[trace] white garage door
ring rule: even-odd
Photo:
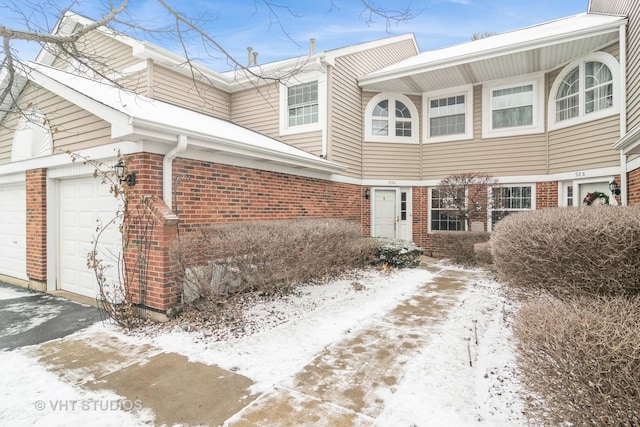
[[[87,268],[87,255],[93,248],[93,242],[98,234],[96,229],[100,224],[105,225],[115,217],[119,205],[117,200],[109,191],[109,186],[101,183],[99,178],[88,177],[64,180],[59,181],[59,239],[58,288],[94,298],[100,293],[94,271]],[[109,282],[117,280],[117,264],[121,249],[121,236],[116,223],[105,228],[98,241],[99,258],[104,259],[104,264],[111,266],[105,271]]]
[[[21,183],[0,184],[0,274],[26,280],[26,199],[25,182]]]

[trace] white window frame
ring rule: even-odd
[[[549,95],[548,114],[549,130],[559,129],[596,120],[618,114],[620,113],[620,66],[617,60],[610,54],[603,52],[595,52],[572,62],[563,68],[551,87]],[[613,102],[611,107],[600,110],[590,113],[585,113],[584,97],[585,93],[585,80],[584,73],[585,63],[595,61],[605,64],[611,72],[613,80]],[[556,102],[556,98],[558,90],[564,78],[577,66],[579,69],[579,84],[578,99],[579,113],[576,117],[558,122],[556,120],[557,107]]]
[[[483,138],[490,138],[544,133],[544,73],[535,73],[516,80],[503,80],[485,83],[483,87],[483,118],[482,122],[483,126],[482,134]],[[493,91],[517,87],[532,85],[533,94],[532,115],[532,123],[531,125],[493,129],[492,110]]]
[[[365,142],[405,143],[419,143],[419,135],[420,131],[419,124],[419,116],[417,108],[411,99],[402,94],[394,93],[380,93],[373,96],[366,106],[364,118],[365,122]],[[388,135],[384,136],[378,135],[373,135],[372,130],[373,110],[382,100],[389,100],[389,113],[393,112],[389,117],[389,129],[394,131],[394,135]],[[408,108],[411,115],[411,137],[399,136],[395,136],[395,101],[400,101]]]
[[[326,120],[327,93],[326,86],[326,78],[325,74],[319,72],[309,73],[297,74],[286,82],[281,83],[280,88],[280,109],[279,131],[280,135],[289,135],[315,131],[321,131]],[[313,82],[318,81],[318,122],[304,125],[294,126],[289,126],[288,89],[291,87]]]
[[[489,199],[487,217],[487,229],[489,232],[493,231],[493,211],[494,209],[492,201],[493,199],[493,192],[494,188],[524,187],[531,187],[531,209],[509,209],[510,212],[527,212],[536,209],[536,183],[505,183],[500,185],[495,186],[488,189],[488,195]]]
[[[467,140],[473,138],[473,85],[467,85],[449,89],[423,93],[423,98],[424,130],[423,141],[426,143],[433,143],[449,141]],[[431,128],[430,127],[430,101],[434,99],[441,99],[460,95],[465,95],[465,131],[464,133],[430,137]]]
[[[433,200],[433,192],[438,188],[429,188],[428,207],[428,232],[430,233],[434,232],[435,233],[442,233],[453,232],[466,231],[467,227],[466,220],[463,218],[458,218],[462,226],[461,230],[432,230],[432,222]],[[468,201],[466,195],[465,196],[465,205]]]

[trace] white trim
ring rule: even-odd
[[[308,73],[294,75],[287,82],[281,82],[279,89],[279,131],[280,135],[290,135],[323,130],[323,123],[326,123],[327,95],[327,90],[326,73],[317,71]],[[289,126],[288,101],[288,89],[302,84],[314,82],[315,80],[318,84],[318,122],[312,124],[297,126]]]
[[[463,86],[430,92],[426,92],[422,94],[422,104],[424,120],[423,143],[433,143],[451,141],[467,140],[473,138],[473,107],[474,103],[473,90],[473,84]],[[447,97],[457,96],[459,95],[465,95],[465,133],[440,136],[436,137],[430,137],[430,99],[439,99]]]
[[[620,78],[620,65],[616,59],[611,55],[605,52],[594,52],[572,62],[563,68],[560,74],[558,75],[550,89],[548,105],[548,124],[549,130],[561,129],[578,124],[589,122],[620,113],[621,95]],[[611,107],[590,113],[585,113],[584,108],[585,79],[584,74],[584,64],[590,61],[597,61],[606,65],[609,69],[612,75],[613,91],[613,103]],[[564,77],[576,67],[579,67],[579,84],[580,84],[578,96],[579,102],[579,113],[577,117],[557,122],[556,119],[556,97],[559,87],[562,82]]]
[[[0,185],[7,184],[21,183],[25,183],[26,181],[26,174],[24,173],[14,173],[16,174],[4,175],[0,175]]]
[[[513,79],[503,80],[497,80],[485,83],[483,87],[482,106],[482,138],[491,138],[523,135],[527,135],[544,132],[544,73],[535,73]],[[492,92],[495,90],[506,89],[528,85],[533,85],[532,120],[531,125],[498,129],[492,129]]]
[[[365,119],[364,127],[365,131],[364,140],[366,142],[401,143],[419,143],[420,123],[420,118],[416,107],[412,100],[405,95],[397,93],[383,92],[375,95],[368,103],[365,110],[364,121]],[[376,135],[372,135],[372,114],[374,109],[381,100],[389,100],[389,114],[388,118],[389,124],[389,135],[385,136]],[[395,133],[395,101],[401,102],[408,108],[411,115],[411,137],[396,136],[390,133]]]

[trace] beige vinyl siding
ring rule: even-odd
[[[363,158],[363,139],[364,129],[363,112],[366,105],[363,99],[363,94],[357,83],[357,78],[388,65],[415,55],[415,46],[412,40],[406,40],[395,43],[337,58],[331,73],[330,87],[329,114],[328,121],[331,126],[328,159],[348,167],[345,174],[352,177],[373,176],[379,176],[382,171],[378,170],[376,165],[380,165],[378,158],[384,158],[386,152],[393,153],[394,151],[375,149],[367,154],[368,164],[372,167],[364,171]],[[401,167],[394,166],[399,173],[403,173]],[[402,163],[398,160],[394,160],[394,164]]]
[[[267,85],[236,92],[231,94],[231,119],[233,122],[273,138],[279,137],[279,92],[277,83]]]
[[[118,80],[118,84],[125,88],[138,94],[148,96],[149,85],[148,84],[148,74],[147,69],[139,72],[129,74],[125,77]]]
[[[149,96],[162,101],[227,120],[230,119],[230,94],[204,82],[194,82],[193,78],[154,64],[152,75],[152,86],[149,92]]]
[[[277,84],[273,83],[268,85],[236,92],[231,95],[231,117],[235,123],[313,154],[318,155],[322,154],[322,131],[315,131],[283,135],[279,134],[279,111],[280,96]]]
[[[590,3],[590,11],[594,13],[599,13],[628,16],[629,20],[627,28],[627,129],[631,129],[640,123],[640,12],[640,3],[636,0],[592,0]]]
[[[482,86],[478,86],[474,88],[473,125],[473,139],[423,144],[423,157],[422,179],[441,179],[446,176],[457,173],[478,172],[499,176],[533,175],[546,173],[546,133],[499,138],[481,139],[482,131]]]
[[[610,117],[574,126],[553,131],[549,133],[549,173],[571,172],[580,170],[615,166],[620,166],[619,152],[611,147],[619,137],[619,114]]]
[[[364,155],[364,179],[415,180],[420,178],[420,158],[421,146],[417,144],[372,143],[366,143]]]
[[[61,152],[69,150],[74,151],[111,143],[111,126],[107,122],[50,92],[33,84],[29,84],[21,94],[19,104],[24,109],[35,106],[44,113],[49,122],[53,137],[54,151]],[[10,162],[13,134],[18,121],[17,113],[10,113],[0,127],[0,163],[5,164]]]
[[[100,73],[110,77],[114,71],[119,71],[123,69],[144,61],[133,56],[132,48],[128,45],[96,31],[88,34],[78,42],[87,58],[92,58],[96,64],[95,67]],[[53,66],[57,68],[64,69],[68,69],[68,63],[62,55],[54,61]]]

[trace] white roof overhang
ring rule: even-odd
[[[518,76],[551,70],[568,63],[586,53],[594,51],[618,41],[620,27],[626,25],[627,21],[625,17],[591,14],[581,14],[570,17],[437,50],[429,51],[369,74],[359,79],[360,86],[366,91],[386,91],[406,93],[420,93]]]
[[[148,141],[166,144],[175,144],[179,135],[187,136],[190,147],[215,152],[223,152],[227,155],[267,162],[329,174],[343,172],[346,168],[297,148],[230,122],[156,100],[123,90],[109,83],[97,81],[52,68],[35,64],[29,64],[30,70],[26,76],[30,80],[112,124],[112,139],[119,141]]]

